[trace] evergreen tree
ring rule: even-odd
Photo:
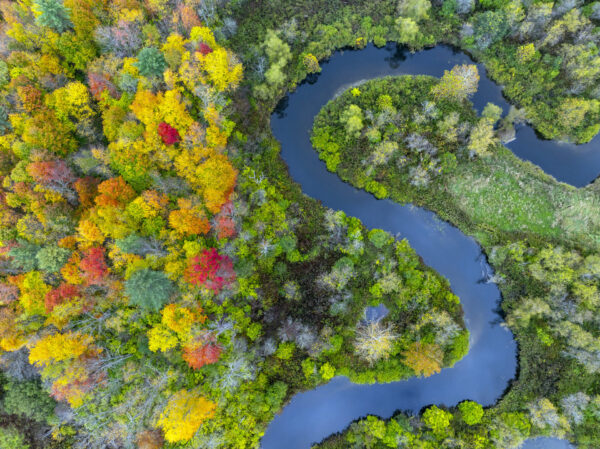
[[[140,74],[147,77],[161,76],[168,65],[162,53],[157,48],[151,47],[145,47],[137,54],[138,61],[134,64],[138,69]]]
[[[168,300],[175,291],[175,287],[170,279],[163,272],[147,269],[135,271],[125,283],[125,292],[132,303],[146,309],[158,311]]]
[[[36,23],[39,25],[46,26],[54,30],[59,33],[62,33],[71,28],[72,24],[70,20],[70,10],[64,6],[62,0],[35,0],[33,4],[33,9],[36,15]]]

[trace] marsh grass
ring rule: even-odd
[[[535,233],[541,236],[581,243],[597,248],[600,244],[600,201],[596,193],[588,189],[578,189],[564,183],[560,183],[533,164],[520,160],[504,147],[497,147],[493,156],[460,164],[452,175],[441,180],[455,205],[477,225],[485,225],[506,232],[516,232]]]

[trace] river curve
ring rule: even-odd
[[[439,220],[434,213],[411,205],[401,205],[388,200],[378,200],[370,194],[346,184],[334,173],[329,172],[312,147],[309,137],[314,118],[323,106],[339,92],[358,82],[389,75],[422,74],[438,77],[457,64],[472,63],[470,57],[445,45],[411,54],[392,44],[380,49],[370,45],[362,51],[339,51],[322,64],[323,70],[298,86],[297,90],[286,97],[271,117],[272,132],[281,144],[281,155],[288,166],[291,177],[300,184],[304,193],[322,202],[325,206],[359,218],[368,228],[379,228],[406,239],[427,264],[449,280],[453,291],[460,298],[466,323],[471,335],[469,353],[454,366],[428,378],[415,378],[393,383],[368,385],[354,384],[344,377],[337,377],[328,383],[312,390],[295,395],[270,424],[261,442],[262,449],[307,449],[324,438],[347,427],[353,421],[370,413],[386,419],[399,409],[413,414],[430,404],[452,406],[468,398],[487,406],[494,404],[508,387],[517,370],[517,347],[511,332],[503,325],[498,310],[501,298],[499,288],[493,283],[487,282],[492,270],[478,244],[449,223]],[[478,92],[473,99],[474,106],[480,111],[487,102],[493,102],[507,110],[508,106],[501,93],[501,89],[488,79],[482,66],[478,65],[481,78]],[[553,164],[529,158],[562,181],[584,185],[598,175],[589,170],[575,179],[572,172],[577,170],[577,164],[571,164],[566,171],[563,163],[557,167],[564,173],[553,173]],[[527,128],[518,130],[516,139],[510,147],[519,157],[519,142],[529,142],[521,137]],[[563,144],[562,150],[582,152],[581,146]],[[584,148],[582,154],[592,154],[597,160],[596,167],[600,167],[600,155]],[[550,141],[539,141],[546,145],[560,145]],[[598,137],[587,146],[596,145]],[[592,162],[583,163],[588,169]]]

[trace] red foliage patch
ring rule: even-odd
[[[68,300],[80,295],[80,291],[78,287],[74,285],[70,284],[63,283],[56,288],[48,292],[45,297],[45,303],[46,313],[50,313],[56,306]]]
[[[184,274],[186,280],[192,284],[212,289],[215,294],[219,293],[224,286],[232,283],[235,278],[235,274],[231,260],[226,256],[218,254],[215,248],[211,248],[190,259],[188,266]]]
[[[203,42],[199,44],[199,49],[200,53],[204,56],[213,52],[213,50],[210,46]]]
[[[183,358],[192,369],[199,369],[205,365],[217,362],[222,351],[221,347],[213,342],[209,342],[199,347],[185,347],[184,349]]]
[[[79,267],[82,271],[83,276],[88,285],[95,284],[101,284],[108,274],[108,267],[105,261],[103,248],[95,247],[85,251],[84,256],[80,262]]]
[[[27,167],[28,174],[34,178],[36,182],[46,185],[55,185],[65,188],[76,180],[70,169],[63,160],[56,160],[54,161],[42,161],[30,163]]]
[[[158,133],[162,140],[164,144],[169,145],[173,145],[181,140],[179,133],[175,128],[164,122],[161,122],[158,126]]]
[[[99,74],[91,72],[88,75],[88,82],[90,90],[92,94],[97,101],[101,100],[103,91],[107,91],[112,98],[116,99],[120,98],[119,93],[114,85],[108,80],[108,75],[104,74]]]
[[[229,217],[223,216],[219,216],[216,220],[216,228],[218,240],[219,239],[229,238],[235,236],[236,232],[235,226],[235,222]]]
[[[234,208],[233,203],[230,201],[223,205],[220,212],[214,217],[214,221],[213,225],[216,231],[218,239],[229,238],[235,236],[236,232],[236,227],[235,222],[232,217]]]
[[[132,187],[121,177],[118,177],[109,179],[99,184],[97,188],[98,194],[95,200],[97,205],[101,206],[124,207],[129,202],[135,198],[136,194]]]

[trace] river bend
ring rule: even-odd
[[[406,239],[427,264],[449,280],[453,291],[460,298],[466,323],[471,335],[469,353],[453,367],[427,378],[416,378],[392,383],[367,385],[353,384],[347,378],[337,377],[328,383],[312,390],[295,395],[270,424],[261,442],[262,449],[308,449],[313,444],[332,434],[343,430],[353,421],[370,413],[387,419],[398,410],[414,413],[431,404],[452,406],[468,398],[485,405],[493,405],[508,387],[517,370],[517,348],[511,332],[502,325],[502,319],[498,312],[501,296],[497,285],[487,281],[492,271],[479,245],[452,225],[438,219],[434,213],[411,205],[401,205],[388,200],[379,200],[370,194],[345,183],[334,173],[329,172],[312,147],[309,136],[314,118],[323,106],[337,94],[355,83],[388,75],[421,74],[439,77],[456,64],[473,63],[468,56],[449,47],[441,46],[411,54],[392,44],[380,49],[370,46],[360,51],[338,51],[322,65],[322,73],[312,76],[284,99],[271,117],[272,132],[281,144],[281,154],[294,181],[300,184],[304,193],[322,202],[325,206],[358,218],[369,228],[379,228]],[[586,146],[577,146],[539,140],[527,127],[517,131],[517,139],[509,146],[518,156],[531,160],[559,179],[577,185],[583,185],[597,177],[593,167],[600,167],[600,152],[591,150],[598,138]],[[508,110],[508,106],[501,93],[501,89],[488,79],[482,66],[478,65],[480,76],[479,90],[472,101],[479,111],[490,101]],[[553,161],[553,151],[560,153],[562,160],[578,159],[569,164]],[[553,449],[567,449],[566,443],[553,439]],[[520,148],[530,144],[532,136],[535,140],[535,152]],[[539,447],[540,440],[530,440],[530,449]],[[573,158],[573,150],[585,155]],[[538,153],[547,152],[542,159]],[[592,158],[595,162],[580,160]]]

